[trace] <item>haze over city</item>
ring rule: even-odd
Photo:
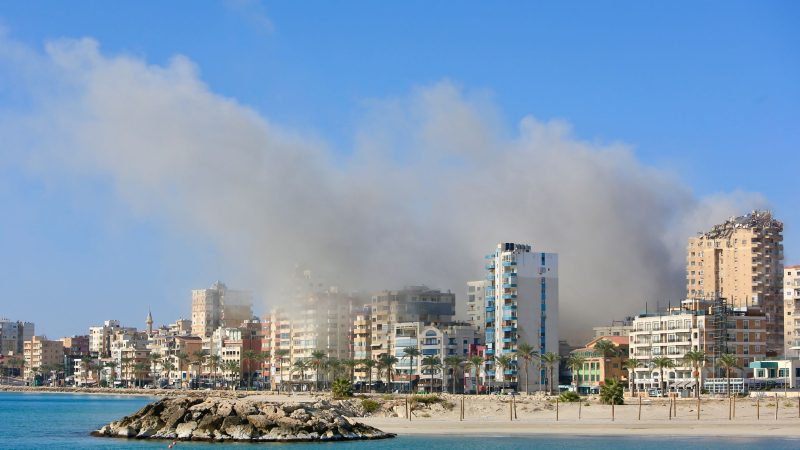
[[[800,141],[800,54],[787,43],[799,41],[794,3],[705,2],[654,12],[631,2],[624,18],[587,1],[568,11],[524,4],[446,6],[419,2],[403,8],[367,3],[309,3],[305,12],[279,4],[240,1],[190,6],[186,3],[153,4],[146,14],[128,5],[98,6],[90,17],[76,17],[69,4],[51,3],[44,15],[36,5],[8,4],[0,8],[0,194],[5,213],[0,220],[3,257],[4,315],[35,320],[38,331],[54,336],[69,335],[112,317],[140,327],[149,308],[160,324],[189,316],[190,289],[205,287],[218,279],[255,293],[257,313],[285,301],[286,280],[298,262],[307,266],[329,283],[364,292],[419,283],[464,295],[466,281],[482,277],[484,258],[500,242],[528,242],[539,251],[559,253],[561,335],[644,309],[644,303],[675,301],[685,295],[687,237],[733,216],[768,207],[785,225],[785,262],[800,261],[799,204],[792,186]]]

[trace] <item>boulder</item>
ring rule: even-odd
[[[187,439],[191,438],[192,433],[197,427],[197,422],[192,421],[183,423],[177,425],[176,430],[177,437],[180,439]]]

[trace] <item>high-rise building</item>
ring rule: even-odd
[[[559,352],[558,325],[558,256],[554,253],[534,252],[529,244],[500,243],[494,252],[485,256],[488,261],[485,267],[488,272],[486,278],[490,283],[485,289],[485,307],[486,311],[485,334],[487,364],[486,371],[487,381],[515,386],[520,383],[519,374],[527,373],[528,385],[540,385],[542,377],[549,376],[545,371],[518,372],[517,362],[501,371],[495,369],[494,358],[504,355],[516,358],[517,347],[521,343],[532,345],[539,354]]]
[[[472,325],[478,330],[483,330],[486,324],[485,293],[487,287],[491,285],[491,281],[487,279],[472,281],[467,282],[467,292],[465,306],[465,320]]]
[[[136,333],[136,327],[121,327],[119,320],[106,320],[102,326],[89,327],[89,351],[101,358],[106,358],[111,356],[111,344],[115,334],[120,332],[125,333]]]
[[[767,211],[754,211],[746,215],[732,218],[721,224],[713,226],[711,230],[689,238],[687,252],[687,297],[694,299],[709,299],[724,298],[732,308],[759,307],[767,319],[766,329],[768,354],[774,356],[784,352],[784,329],[782,291],[783,263],[782,224]]]
[[[215,329],[221,326],[226,327],[237,327],[244,321],[252,319],[253,315],[252,311],[253,301],[252,293],[248,291],[232,290],[227,288],[225,284],[217,281],[208,289],[192,290],[192,334],[198,336],[207,338],[211,336]]]
[[[10,355],[8,354],[22,355],[24,350],[24,342],[30,340],[34,335],[34,324],[30,322],[14,321],[4,318],[0,318],[0,355]]]
[[[390,354],[391,350],[390,345],[391,340],[392,324],[403,322],[443,323],[451,322],[455,313],[455,294],[432,289],[425,286],[410,286],[401,290],[389,291],[383,291],[372,296],[370,304],[370,317],[371,333],[370,340],[372,359],[377,359],[382,354]]]
[[[358,360],[362,360],[371,359],[371,328],[369,307],[363,307],[361,311],[355,312],[355,320],[354,318],[352,337],[353,359]],[[367,369],[360,365],[355,368],[354,373],[356,380],[363,381],[368,379]]]
[[[784,267],[784,285],[783,289],[784,311],[784,322],[785,340],[784,353],[786,357],[800,358],[800,265],[794,265]]]

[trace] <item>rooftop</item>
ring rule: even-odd
[[[755,210],[748,214],[736,217],[732,217],[721,224],[714,225],[709,232],[700,233],[704,238],[713,239],[729,237],[736,229],[755,229],[776,228],[783,231],[783,223],[775,219],[770,211],[765,211]]]

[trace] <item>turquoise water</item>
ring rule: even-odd
[[[164,449],[168,443],[161,441],[122,440],[90,437],[88,433],[104,424],[133,412],[153,399],[139,397],[95,396],[60,394],[34,394],[0,393],[0,449]],[[616,450],[663,450],[681,447],[690,447],[694,449],[727,450],[768,448],[772,450],[800,449],[800,440],[780,439],[653,438],[629,437],[556,437],[552,436],[496,437],[435,436],[429,437],[401,436],[391,440],[330,443],[260,444],[226,444],[180,442],[176,449],[201,449],[278,447],[291,450],[311,449],[320,450],[363,450],[377,448],[389,450],[428,449],[490,450],[501,449],[595,449],[612,448]]]

